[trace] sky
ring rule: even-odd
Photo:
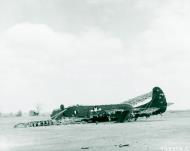
[[[61,104],[67,105],[82,104],[102,104],[119,103],[134,97],[151,91],[154,86],[160,86],[165,94],[168,102],[172,102],[175,104],[170,109],[190,109],[189,91],[190,87],[190,0],[78,0],[0,0],[0,112],[14,112],[21,110],[26,112],[35,108],[36,105],[40,105],[43,112],[51,111],[56,108]]]

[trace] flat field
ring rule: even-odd
[[[10,118],[0,117],[0,151],[80,151],[84,150],[93,151],[115,151],[119,150],[140,151],[190,151],[190,111],[179,111],[177,112],[167,112],[162,116],[154,116],[147,119],[142,118],[135,122],[117,123],[79,124],[68,125],[54,126],[40,127],[24,128],[13,128],[14,124],[21,122],[25,122],[33,120],[48,119],[48,117],[22,117],[18,118],[14,117]]]

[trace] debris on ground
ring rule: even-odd
[[[89,149],[89,147],[81,147],[81,149]]]
[[[119,148],[124,147],[128,147],[130,145],[128,144],[121,144],[117,147],[121,147]]]

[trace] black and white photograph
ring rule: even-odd
[[[184,0],[0,0],[0,151],[190,151],[190,101],[189,97],[190,87],[190,0]]]

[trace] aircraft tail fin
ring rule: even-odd
[[[158,87],[154,87],[152,91],[152,99],[150,103],[146,105],[149,107],[153,107],[158,108],[160,109],[156,111],[157,112],[153,114],[155,114],[162,113],[166,111],[167,107],[167,103],[166,98],[162,90],[160,90],[162,89]]]

